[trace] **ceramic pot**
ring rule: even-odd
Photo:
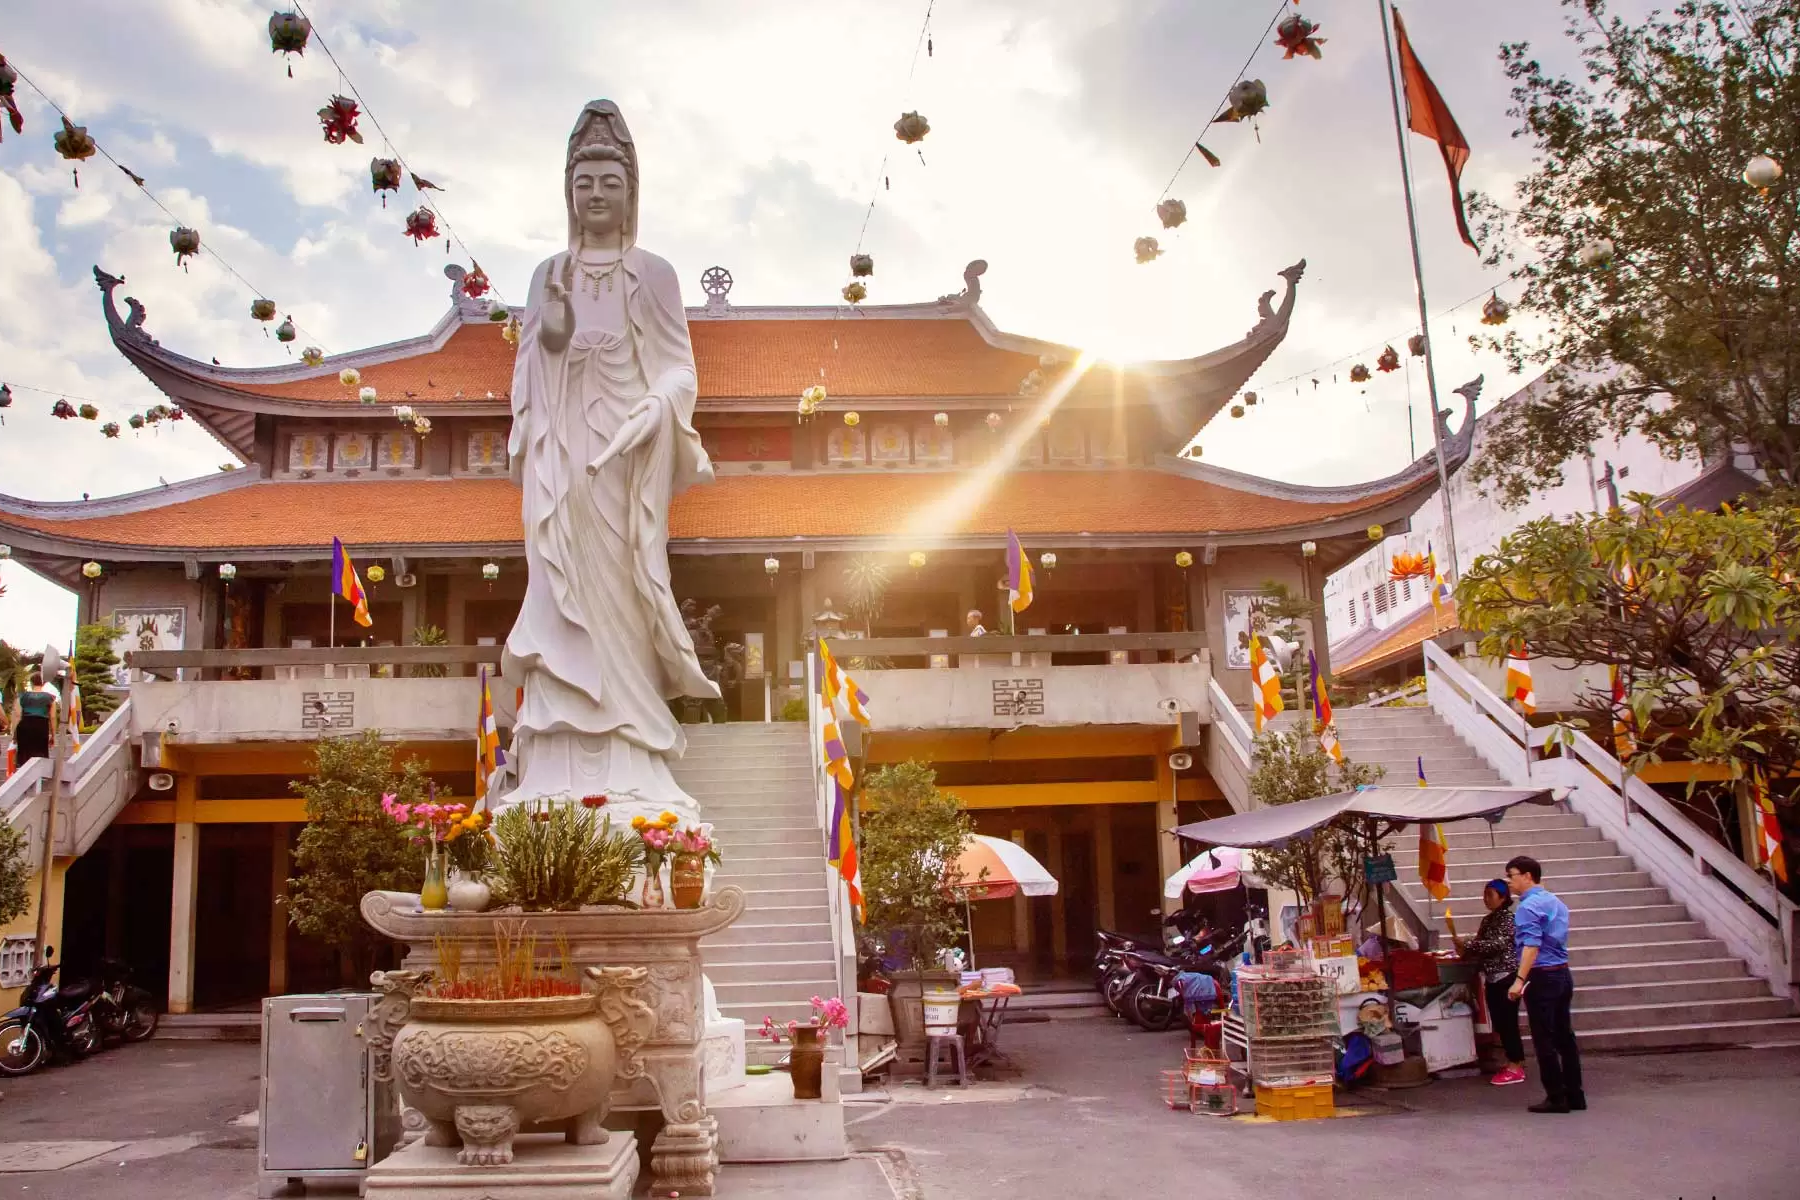
[[[598,1145],[605,1140],[604,1120],[617,1066],[615,1041],[609,1026],[595,1015],[595,995],[495,1001],[412,998],[407,1022],[395,1037],[390,1057],[403,1102],[422,1113],[427,1122],[426,1145],[461,1148],[458,1161],[465,1165],[499,1165],[513,1161],[512,1141],[523,1124],[562,1124],[569,1143]]]
[[[442,911],[448,903],[448,892],[445,876],[445,862],[440,854],[428,854],[425,878],[420,893],[421,908],[427,911]]]
[[[653,859],[646,862],[644,881],[641,889],[640,902],[642,909],[660,909],[665,907],[665,895],[661,877],[661,863]]]
[[[448,886],[448,905],[452,910],[460,912],[481,912],[487,908],[491,900],[491,887],[479,877],[458,875]]]
[[[790,1067],[794,1097],[798,1099],[820,1099],[822,1094],[822,1072],[825,1053],[824,1030],[818,1027],[802,1025],[793,1028]]]
[[[670,875],[670,889],[675,909],[695,909],[701,907],[705,889],[705,858],[701,854],[683,854],[674,855]]]

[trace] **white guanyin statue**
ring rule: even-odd
[[[682,696],[718,698],[718,687],[705,677],[671,590],[667,548],[669,507],[674,494],[713,478],[712,467],[692,424],[698,385],[686,317],[673,267],[637,245],[639,172],[634,143],[615,103],[589,102],[569,138],[563,187],[568,216],[568,249],[539,265],[530,284],[512,387],[511,467],[520,486],[528,580],[523,606],[506,643],[502,675],[523,688],[507,777],[495,789],[498,808],[542,796],[607,795],[613,822],[669,810],[695,821],[698,806],[675,782],[668,763],[684,754],[686,738],[668,703]]]

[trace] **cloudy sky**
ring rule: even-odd
[[[532,267],[560,242],[563,141],[583,102],[603,95],[621,103],[641,151],[643,244],[673,261],[693,304],[703,268],[728,266],[736,304],[832,302],[859,237],[877,262],[872,301],[920,301],[957,288],[967,260],[988,259],[983,305],[1003,328],[1123,356],[1197,355],[1243,336],[1277,270],[1303,257],[1310,263],[1292,333],[1256,382],[1266,401],[1246,421],[1221,420],[1202,437],[1208,462],[1321,485],[1383,475],[1409,460],[1408,397],[1424,422],[1423,378],[1413,370],[1353,388],[1347,367],[1415,330],[1415,300],[1375,0],[1306,0],[1299,10],[1324,27],[1325,59],[1285,61],[1262,36],[1275,0],[937,0],[930,22],[931,54],[915,54],[925,0],[573,0],[521,3],[318,0],[307,6],[318,31],[410,167],[441,185],[443,213],[507,298],[520,299]],[[324,144],[315,112],[342,84],[317,42],[288,74],[266,40],[270,5],[249,0],[12,0],[0,29],[0,50],[304,331],[300,340],[337,352],[424,332],[447,307],[444,241],[417,248],[401,232],[411,187],[383,207],[368,189],[368,162],[385,140],[366,118],[364,146]],[[247,314],[253,292],[204,255],[183,272],[167,246],[172,220],[102,157],[82,165],[80,189],[50,145],[57,114],[21,81],[25,133],[0,143],[0,370],[16,395],[0,433],[0,492],[38,500],[112,494],[213,471],[230,456],[191,424],[104,441],[93,424],[49,417],[56,396],[93,401],[117,421],[162,398],[110,348],[90,272],[95,262],[126,278],[165,346],[235,366],[287,362],[287,352]],[[1558,0],[1415,0],[1404,7],[1415,43],[1476,148],[1465,183],[1503,193],[1530,164],[1512,129],[1498,43],[1529,39],[1549,62],[1573,67]],[[1435,148],[1413,138],[1432,310],[1441,312],[1498,282],[1456,238]],[[1191,220],[1172,235],[1157,228],[1153,205],[1258,41],[1250,76],[1266,81],[1272,104],[1254,128],[1219,125],[1204,136],[1223,168],[1190,159],[1173,185]],[[72,602],[10,562],[1,568],[0,637],[33,646],[68,628]],[[1434,327],[1445,388],[1485,370],[1494,402],[1521,384],[1462,345],[1479,315],[1474,303]],[[890,126],[903,109],[919,109],[932,123],[919,155],[896,142]],[[1168,253],[1148,267],[1132,262],[1133,239],[1159,233]]]

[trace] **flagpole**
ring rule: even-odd
[[[1426,339],[1425,369],[1430,409],[1428,421],[1435,450],[1447,549],[1452,575],[1460,579],[1460,573],[1447,466],[1445,457],[1434,362],[1434,346],[1429,329],[1429,315],[1406,137],[1406,119],[1403,111],[1394,51],[1390,0],[1377,0],[1381,21],[1386,62],[1390,81],[1390,96],[1394,117],[1419,311],[1420,328]]]

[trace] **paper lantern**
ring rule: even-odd
[[[940,428],[944,428],[948,426],[949,422],[948,414],[944,412],[936,412],[933,417],[934,425]]]
[[[1044,571],[1048,572],[1052,571],[1056,568],[1058,561],[1058,557],[1055,552],[1047,551],[1040,555],[1040,565]]]
[[[1002,419],[998,413],[991,412],[984,418],[987,428],[991,431],[997,432],[1002,425]]]
[[[268,26],[272,52],[285,55],[303,54],[310,37],[311,29],[310,21],[296,12],[276,12],[271,16]],[[288,76],[292,78],[291,58],[287,67]]]
[[[276,314],[276,304],[272,301],[262,297],[252,301],[250,308],[250,315],[259,322],[272,321]]]
[[[367,568],[365,574],[370,583],[378,584],[384,581],[386,577],[386,569],[378,564],[372,564]]]
[[[360,385],[361,379],[360,373],[355,367],[346,367],[339,372],[340,383],[347,388],[354,388]]]
[[[1146,264],[1153,261],[1163,253],[1155,237],[1146,236],[1136,239],[1134,246],[1134,254],[1137,264]]]
[[[414,417],[411,424],[413,433],[420,438],[424,438],[430,434],[432,427],[430,420],[422,414]]]
[[[1354,383],[1366,383],[1371,377],[1371,373],[1368,367],[1362,364],[1356,364],[1351,369],[1349,375],[1350,381]]]
[[[121,428],[117,422],[108,422],[101,426],[101,431],[104,436],[110,439],[115,439],[119,437],[121,433]]]
[[[1316,556],[1317,552],[1317,544],[1313,541],[1306,541],[1301,544],[1301,551],[1304,558],[1312,558]]]
[[[903,142],[910,145],[921,141],[931,131],[928,120],[915,110],[903,114],[893,125],[897,138]]]
[[[1268,91],[1262,80],[1240,80],[1229,92],[1227,108],[1215,119],[1215,122],[1236,122],[1253,118],[1269,107]]]
[[[403,424],[412,423],[415,419],[416,413],[413,407],[407,404],[402,404],[393,407],[393,414],[398,421]]]
[[[292,343],[297,338],[297,330],[290,316],[283,319],[281,324],[276,327],[275,334],[278,341],[284,343]]]
[[[362,405],[372,405],[377,403],[378,397],[377,390],[373,387],[362,387],[359,391],[359,400]]]
[[[1372,542],[1378,542],[1382,540],[1384,536],[1384,531],[1382,525],[1378,524],[1372,524],[1368,526],[1366,531],[1368,539]]]
[[[408,215],[405,221],[405,234],[413,239],[416,247],[425,240],[439,236],[435,213],[427,207],[422,206]]]
[[[401,186],[403,173],[400,163],[393,159],[376,157],[370,161],[371,188],[381,199],[382,207],[386,206],[385,192],[392,191],[397,192]]]
[[[62,119],[62,130],[53,136],[53,145],[61,157],[78,165],[73,169],[75,186],[79,187],[79,163],[93,156],[98,150],[92,138],[87,134],[86,127],[73,125],[65,115]]]
[[[1175,198],[1162,199],[1156,206],[1156,213],[1164,228],[1171,229],[1181,226],[1187,220],[1187,210],[1184,202]]]
[[[13,394],[9,386],[5,384],[0,384],[0,409],[11,408],[13,401]]]
[[[1510,304],[1498,297],[1496,291],[1484,305],[1482,311],[1482,325],[1498,326],[1506,324],[1509,318],[1511,309]]]
[[[300,357],[303,364],[309,367],[316,367],[322,364],[324,356],[323,350],[315,346],[309,346],[303,350]]]
[[[201,239],[197,230],[183,226],[179,226],[169,233],[170,244],[179,265],[186,271],[186,259],[197,254],[201,247]]]
[[[771,556],[764,559],[763,568],[767,576],[774,577],[779,573],[780,567],[780,561],[778,557]]]
[[[927,562],[927,556],[924,552],[915,550],[909,554],[908,559],[909,566],[915,570],[923,568]]]
[[[871,255],[858,253],[851,256],[849,262],[852,275],[859,278],[871,276],[873,272],[873,260]]]
[[[217,572],[220,579],[227,583],[235,580],[237,573],[237,569],[235,565],[231,563],[220,563],[217,569]]]
[[[1285,51],[1283,61],[1302,55],[1312,57],[1317,60],[1322,58],[1321,45],[1326,39],[1315,37],[1320,27],[1296,12],[1283,20],[1277,28],[1277,45]]]
[[[1244,417],[1246,413],[1246,409],[1244,405],[1240,404],[1234,404],[1230,406],[1230,414],[1234,419]]]
[[[1428,346],[1426,337],[1423,333],[1411,335],[1408,340],[1408,350],[1411,355],[1417,357],[1426,357]]]
[[[854,280],[843,288],[841,293],[844,300],[852,304],[857,304],[866,299],[868,293],[866,285]]]
[[[1258,394],[1253,391],[1246,391],[1243,396],[1243,402],[1246,407],[1255,406],[1258,402]]]
[[[801,417],[812,417],[827,399],[827,391],[822,385],[814,385],[807,388],[802,392],[797,405],[797,411]]]
[[[1390,373],[1400,369],[1401,365],[1400,355],[1396,349],[1390,345],[1384,348],[1383,352],[1378,356],[1376,368],[1383,373]]]
[[[54,417],[65,420],[74,418],[77,414],[75,407],[65,399],[60,399],[53,403],[51,412]]]
[[[484,580],[490,583],[497,579],[500,572],[500,569],[497,563],[490,561],[483,564],[481,568],[481,575]]]
[[[90,560],[84,563],[81,569],[82,575],[89,580],[98,579],[101,575],[103,570],[102,566],[98,562]]]
[[[11,558],[12,553],[12,549],[10,545],[0,544],[0,562]]]
[[[472,299],[478,299],[487,293],[492,287],[489,278],[478,263],[473,263],[471,269],[464,273],[458,286],[463,293]],[[511,315],[502,304],[503,320],[505,315]],[[494,319],[491,310],[489,319]]]
[[[93,403],[85,403],[78,409],[80,417],[86,420],[92,421],[97,419],[99,415],[99,409]]]
[[[1743,173],[1744,182],[1757,188],[1764,196],[1779,183],[1783,175],[1783,169],[1778,161],[1767,155],[1758,155],[1750,160]]]
[[[858,412],[854,411],[848,411],[843,414],[843,423],[847,426],[854,427],[860,424],[860,416]]]
[[[322,125],[324,140],[330,144],[339,145],[351,140],[360,145],[363,140],[357,126],[361,114],[355,100],[336,94],[317,113]]]

